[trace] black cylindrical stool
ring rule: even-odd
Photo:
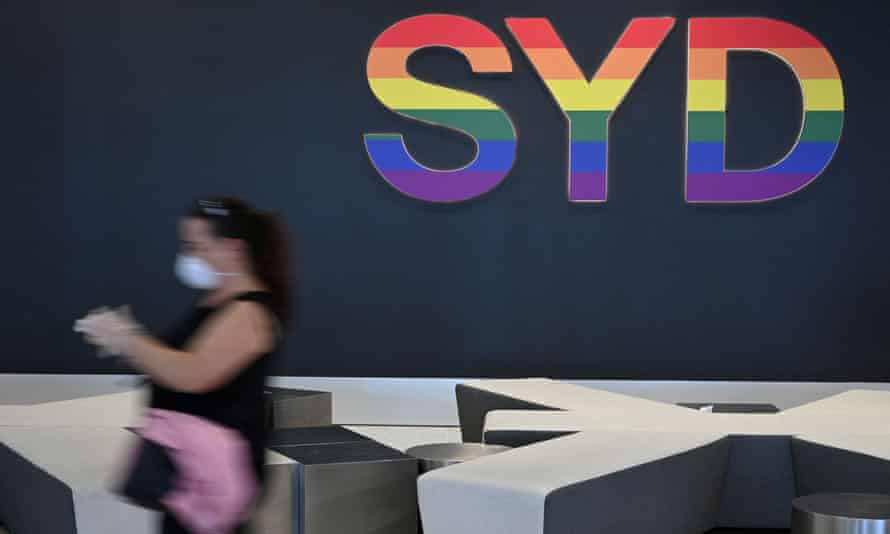
[[[423,473],[443,467],[510,450],[510,447],[498,445],[488,445],[476,443],[442,443],[438,444],[423,445],[407,449],[406,454],[419,460],[420,472]]]
[[[792,506],[792,534],[890,534],[890,495],[846,493],[836,494],[817,494],[794,499]]]

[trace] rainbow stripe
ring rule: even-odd
[[[477,95],[421,81],[411,76],[406,69],[408,57],[421,48],[436,46],[455,49],[465,56],[474,72],[505,73],[513,71],[510,56],[502,41],[484,25],[467,18],[449,15],[423,15],[405,19],[388,28],[376,39],[370,51],[367,64],[367,74],[372,92],[384,106],[403,116],[422,122],[451,128],[470,136],[476,142],[477,152],[473,161],[459,169],[445,170],[430,169],[417,162],[408,151],[402,134],[365,134],[364,141],[369,157],[380,175],[397,190],[410,197],[432,202],[455,202],[477,197],[496,187],[507,175],[516,158],[516,132],[508,116],[493,102]]]
[[[605,202],[607,198],[608,123],[611,117],[674,25],[675,18],[636,18],[631,22],[589,83],[581,70],[550,23],[547,18],[507,18],[506,24],[518,42],[568,120],[570,140],[568,174],[568,197],[572,202]]]
[[[823,172],[833,157],[841,135],[844,113],[844,97],[841,79],[834,60],[822,44],[808,32],[788,23],[762,18],[694,18],[689,20],[689,76],[687,106],[687,157],[686,198],[688,202],[705,203],[759,202],[784,197],[805,187]],[[749,171],[735,171],[724,169],[727,56],[728,50],[750,50],[767,52],[783,60],[791,67],[801,84],[803,96],[804,118],[798,142],[783,159],[768,168]]]

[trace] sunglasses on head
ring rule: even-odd
[[[226,217],[230,215],[232,210],[228,208],[220,201],[206,200],[198,200],[197,205],[198,209],[203,213],[207,215],[220,216]]]

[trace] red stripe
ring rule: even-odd
[[[676,19],[671,17],[665,17],[661,18],[636,18],[632,20],[623,34],[615,46],[615,48],[658,48],[664,39],[673,27],[675,23]]]
[[[798,27],[786,22],[763,18],[692,18],[689,22],[690,48],[823,48],[822,44],[813,35]]]
[[[374,47],[389,47],[412,48],[435,45],[459,48],[464,47],[504,47],[502,41],[487,27],[471,19],[453,15],[432,14],[418,16],[404,19],[391,26],[380,35],[374,43]]]
[[[505,22],[523,49],[544,48],[565,48],[564,44],[547,18],[506,18]]]

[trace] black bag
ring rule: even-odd
[[[161,503],[161,498],[173,489],[176,470],[167,450],[163,446],[140,437],[139,445],[126,477],[122,483],[118,492],[124,498],[139,506],[158,511],[163,511],[164,507]]]

